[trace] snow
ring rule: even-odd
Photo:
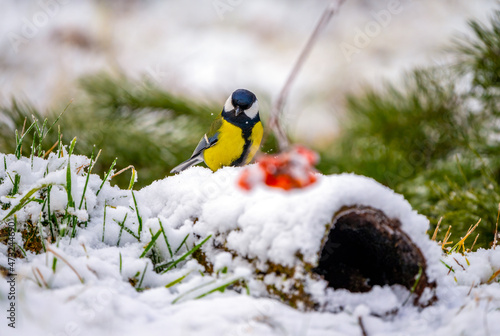
[[[80,224],[75,238],[64,237],[57,242],[45,243],[52,250],[38,255],[28,251],[25,258],[15,260],[16,279],[17,335],[105,335],[122,334],[157,335],[361,335],[360,320],[369,335],[500,335],[500,283],[491,276],[500,269],[500,248],[444,255],[426,234],[429,224],[426,218],[416,213],[402,196],[368,178],[350,174],[319,176],[317,183],[303,190],[286,192],[262,186],[248,193],[235,185],[241,168],[225,168],[214,173],[199,166],[156,182],[135,193],[137,207],[130,191],[114,187],[97,175],[90,175],[88,187],[83,196],[88,157],[71,155],[71,195],[76,206],[68,206],[67,174],[68,154],[65,149],[61,158],[53,152],[46,160],[0,154],[0,202],[10,204],[9,210],[0,210],[0,220],[31,191],[38,200],[48,184],[51,210],[56,216],[73,215]],[[199,3],[165,1],[131,2],[132,11],[121,4],[105,6],[99,1],[57,1],[61,6],[53,13],[40,4],[46,2],[3,1],[0,5],[4,17],[0,24],[1,100],[23,91],[41,110],[73,95],[75,78],[104,69],[120,69],[135,78],[144,73],[167,90],[218,100],[236,87],[246,86],[263,95],[263,109],[268,109],[269,98],[277,93],[299,51],[324,6],[324,2],[254,1],[241,2],[221,17],[213,8],[213,2]],[[353,1],[348,1],[316,46],[294,89],[288,108],[296,121],[297,138],[313,141],[321,137],[331,137],[336,121],[331,112],[341,109],[341,96],[367,82],[379,86],[381,76],[395,79],[411,66],[439,62],[438,50],[457,30],[464,31],[466,16],[484,20],[498,1],[402,1],[403,11],[392,17],[390,24],[348,60],[339,47],[342,42],[353,43],[357,33],[373,20],[373,13],[387,8],[388,1]],[[369,293],[352,293],[343,289],[325,289],[325,282],[308,276],[303,263],[317,263],[325,228],[339,208],[356,204],[374,207],[399,220],[428,260],[427,276],[436,282],[437,302],[423,310],[408,303],[409,291],[401,286],[375,286]],[[201,250],[215,271],[211,274],[191,256],[164,274],[154,273],[151,259],[139,257],[162,225],[169,244],[160,236],[153,249],[165,261],[175,260],[211,234]],[[303,281],[307,293],[323,306],[318,312],[291,308],[267,291],[267,284],[291,293],[296,280]],[[16,51],[7,35],[21,32],[22,26],[44,8],[51,20]],[[13,334],[6,321],[10,287],[5,277],[0,284],[0,336]],[[47,209],[39,202],[30,202],[15,213],[18,221],[38,223]],[[296,271],[292,279],[272,272],[272,264],[284,265]],[[8,246],[0,242],[0,266],[9,268]],[[205,294],[234,281],[244,282],[246,287]],[[17,195],[9,195],[15,174],[22,177]],[[23,245],[22,234],[14,234],[14,242]],[[140,283],[145,290],[137,291],[130,282]],[[51,236],[45,228],[44,238]]]
[[[68,208],[66,181],[68,156],[66,152],[61,158],[52,153],[46,160],[39,158],[22,158],[1,154],[0,186],[2,202],[10,201],[14,207],[27,192],[51,183],[51,211],[62,214],[68,209],[85,225],[77,229],[75,238],[65,237],[54,243],[46,242],[49,251],[39,254],[27,251],[26,258],[15,260],[16,280],[17,334],[84,335],[134,334],[215,335],[361,335],[360,320],[369,335],[497,335],[500,331],[500,283],[491,277],[500,267],[500,248],[444,255],[436,243],[431,241],[426,234],[429,224],[426,218],[416,213],[402,196],[368,178],[351,174],[318,176],[318,182],[308,188],[288,192],[261,186],[250,192],[240,189],[236,182],[243,168],[223,168],[214,173],[205,168],[193,167],[177,175],[164,178],[134,193],[137,203],[137,210],[131,192],[112,186],[96,175],[91,175],[82,208],[78,209],[87,173],[81,167],[90,163],[85,156],[71,156],[72,193],[76,206]],[[324,281],[307,275],[304,262],[317,263],[325,227],[340,208],[351,205],[363,205],[381,209],[388,217],[400,219],[403,229],[421,250],[428,261],[427,276],[436,282],[437,302],[425,309],[411,305],[409,290],[401,286],[376,286],[368,293],[352,293],[344,289],[327,289]],[[207,237],[212,236],[200,249],[213,267],[213,274],[207,273],[204,265],[189,257],[164,274],[154,272],[151,258],[139,258],[154,235],[160,229],[160,220],[168,238],[170,250],[161,234],[153,249],[166,261],[176,259]],[[292,294],[296,279],[304,282],[306,292],[323,307],[315,312],[292,308],[267,291],[266,284]],[[18,211],[18,219],[39,221],[42,204],[32,202]],[[5,278],[0,280],[0,311],[7,313],[9,286]],[[290,279],[271,271],[272,263],[294,268],[296,274]],[[14,177],[15,171],[22,177],[18,195],[8,196],[12,184],[6,173]],[[0,265],[8,268],[7,245],[0,243]],[[241,281],[247,285],[219,292],[215,289],[227,284]],[[12,334],[4,320],[0,325],[0,335]],[[120,227],[121,222],[135,235],[140,235],[140,241]],[[138,211],[144,225],[140,233]],[[6,216],[10,210],[1,210],[0,218]],[[22,245],[21,235],[17,232],[16,241]],[[297,251],[303,255],[303,262],[296,258]],[[59,259],[53,272],[53,257]],[[37,190],[32,197],[39,197],[42,190]],[[138,292],[130,282],[143,289]],[[452,267],[450,272],[443,262]]]

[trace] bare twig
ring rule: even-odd
[[[442,242],[441,241],[441,246],[443,250],[445,249],[447,244],[451,244],[453,242],[448,242],[449,237],[450,239],[451,234],[450,229],[451,231],[451,225],[449,225],[448,229]]]
[[[500,269],[495,272],[493,274],[488,280],[486,283],[492,283],[496,278],[497,277],[500,275]]]
[[[67,264],[70,269],[75,273],[82,284],[84,283],[84,280],[72,265],[63,257],[58,253],[51,248],[49,244],[47,244],[47,251],[49,251],[55,256],[62,260],[65,264]]]
[[[465,252],[466,252],[464,241],[465,243],[465,241],[468,237],[477,227],[481,221],[481,218],[480,218],[477,223],[473,226],[470,227],[465,236],[461,238],[459,242],[453,247],[451,251],[455,251],[456,248],[458,252],[459,250],[460,252],[460,247],[462,247],[464,253]]]
[[[42,274],[38,267],[34,267],[34,269],[38,275],[40,277],[41,281],[46,288],[50,288],[49,287]]]
[[[82,169],[86,168],[90,166],[89,173],[91,173],[93,168],[99,157],[101,153],[102,149],[100,149],[95,159],[88,164],[85,164],[77,168],[77,174],[79,174],[81,170]],[[120,172],[112,176],[112,178],[116,176],[117,175],[123,171],[120,171]],[[134,166],[130,166],[126,168],[125,169],[125,170],[131,167],[133,167]]]
[[[438,222],[434,232],[431,240],[435,241],[436,239],[437,234],[441,223],[443,218],[444,217],[440,217],[439,221]]]
[[[473,249],[475,245],[475,243],[476,243],[478,238],[480,234],[478,233],[476,236],[476,237],[470,249],[470,251],[473,251]]]
[[[129,165],[128,167],[122,169],[113,175],[112,174],[112,178],[117,177],[115,176],[119,175],[129,169],[135,170],[133,169],[135,169],[133,165]]]
[[[57,140],[53,146],[43,155],[43,158],[46,158],[59,143],[60,140]]]
[[[272,107],[268,126],[265,133],[263,143],[272,129],[277,139],[279,148],[282,151],[287,149],[289,145],[289,141],[281,123],[280,122],[280,116],[292,85],[295,79],[310,53],[320,34],[326,27],[333,15],[337,13],[340,7],[345,0],[335,0],[330,3],[323,13],[321,17],[298,58],[294,66],[276,100]]]
[[[368,336],[368,335],[366,330],[361,316],[359,316],[358,319],[358,323],[361,329],[362,333],[363,336]]]
[[[459,262],[456,258],[453,257],[453,258],[457,264],[461,267],[463,267],[461,268],[465,271],[466,270],[464,266],[461,264]]]
[[[475,284],[475,281],[473,281],[470,287],[469,291],[467,295],[468,297],[470,295],[473,288]]]

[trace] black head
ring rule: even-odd
[[[237,107],[238,106],[243,110],[250,108],[253,103],[257,100],[255,95],[251,92],[247,90],[243,89],[239,89],[235,91],[234,91],[231,97],[233,106]]]
[[[234,112],[235,116],[238,116],[243,111],[248,118],[253,119],[258,115],[259,109],[258,102],[256,96],[251,92],[245,89],[239,89],[234,91],[225,103],[224,108],[225,112]]]

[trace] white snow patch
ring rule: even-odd
[[[235,184],[241,168],[225,168],[213,173],[197,166],[177,175],[163,179],[135,193],[143,225],[141,233],[131,191],[110,186],[92,174],[83,201],[86,207],[79,208],[86,176],[83,170],[77,173],[78,167],[87,162],[84,157],[71,156],[71,175],[75,208],[71,210],[82,223],[73,239],[66,237],[50,247],[67,261],[59,259],[53,271],[53,252],[37,254],[28,251],[26,258],[15,260],[17,322],[16,331],[19,335],[42,334],[146,334],[153,335],[174,334],[233,335],[360,335],[360,318],[369,335],[469,335],[500,334],[500,284],[492,276],[500,267],[500,249],[480,250],[472,253],[443,256],[438,246],[424,234],[428,227],[428,220],[415,212],[402,196],[368,178],[349,174],[323,176],[314,186],[290,193],[262,187],[249,194],[240,190]],[[421,310],[406,302],[409,292],[399,286],[374,287],[369,293],[351,293],[345,290],[325,289],[325,282],[305,278],[306,288],[321,304],[319,311],[301,312],[267,296],[266,284],[290,290],[294,283],[283,279],[275,273],[269,273],[260,281],[256,276],[256,269],[266,273],[270,262],[292,266],[300,277],[305,272],[295,254],[300,251],[305,262],[316,264],[325,226],[342,206],[369,205],[401,221],[403,229],[423,252],[428,261],[428,277],[437,282],[438,302]],[[46,161],[35,157],[33,164],[25,158],[18,160],[13,155],[0,155],[7,162],[7,169],[0,168],[0,195],[2,202],[11,201],[11,207],[32,189],[51,182],[51,211],[63,213],[67,208],[66,175],[67,157],[50,156]],[[189,257],[164,274],[155,273],[150,258],[139,258],[151,239],[160,229],[160,220],[169,243],[160,235],[153,250],[165,260],[176,260],[210,235],[214,237],[200,248],[208,260],[213,262],[215,274],[206,274],[202,265]],[[19,217],[39,221],[41,209],[37,202],[18,211]],[[6,312],[10,288],[5,277],[0,282],[0,311]],[[18,195],[8,196],[13,186],[7,175],[17,173],[22,177]],[[0,243],[0,266],[8,268],[6,245]],[[4,320],[0,325],[0,335],[7,335],[12,331]],[[243,280],[250,293],[245,287],[234,290],[226,285]],[[225,243],[228,251],[217,250],[214,245]],[[17,233],[14,240],[22,246],[21,234]],[[133,282],[145,290],[138,292],[131,286]],[[9,209],[0,211],[1,219],[8,214]],[[451,273],[439,260],[454,268]],[[123,224],[132,234],[122,229],[118,223]],[[40,190],[31,197],[41,197]],[[140,242],[133,236],[141,234]]]

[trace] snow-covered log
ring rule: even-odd
[[[382,211],[373,208],[361,206],[355,206],[342,209],[334,216],[330,230],[323,245],[318,266],[313,271],[323,277],[331,288],[344,288],[354,292],[368,292],[376,285],[382,286],[400,284],[415,293],[415,303],[417,303],[426,288],[433,289],[436,283],[429,281],[426,273],[427,263],[423,253],[408,234],[401,229],[401,221],[387,217]],[[419,304],[426,304],[432,303],[428,300]]]
[[[242,281],[235,286],[245,283],[252,295],[277,297],[300,309],[343,309],[342,305],[334,298],[347,290],[365,295],[373,290],[394,293],[398,300],[423,305],[432,304],[439,269],[440,247],[425,234],[429,224],[425,217],[416,213],[402,196],[368,178],[351,174],[320,176],[317,183],[307,188],[288,192],[263,186],[250,192],[239,189],[236,182],[241,171],[239,168],[225,168],[214,173],[206,169],[195,167],[178,175],[154,183],[140,191],[140,201],[154,211],[148,216],[160,219],[174,230],[190,231],[201,239],[212,234],[212,238],[194,255],[207,272],[217,274],[222,271],[242,275]],[[148,225],[157,230],[157,220],[151,219]]]
[[[469,253],[442,255],[439,246],[427,237],[427,218],[417,214],[401,196],[368,178],[347,174],[328,176],[317,175],[317,182],[305,189],[288,191],[259,186],[248,193],[236,185],[244,168],[224,168],[215,173],[200,167],[194,167],[176,176],[166,177],[139,191],[123,190],[84,170],[90,159],[82,156],[69,156],[65,150],[64,155],[50,154],[47,159],[23,158],[0,154],[0,209],[0,235],[8,233],[9,245],[0,240],[0,276],[11,277],[14,271],[19,298],[19,316],[30,317],[29,323],[19,325],[22,334],[38,334],[40,330],[59,334],[90,329],[99,335],[109,333],[110,325],[126,332],[131,330],[144,331],[146,320],[148,330],[173,330],[173,334],[192,333],[239,335],[251,327],[258,335],[283,333],[281,327],[290,335],[306,325],[314,326],[307,335],[323,335],[334,330],[340,334],[359,335],[361,322],[368,328],[367,333],[452,334],[498,334],[498,292],[499,248]],[[0,281],[0,308],[7,312],[11,287],[7,281]],[[423,309],[412,307],[431,304],[436,297],[434,305]],[[14,225],[18,227],[12,232],[3,225]],[[14,250],[9,249],[10,242],[17,244]],[[304,314],[299,310],[318,310]],[[291,309],[280,301],[300,309]]]

